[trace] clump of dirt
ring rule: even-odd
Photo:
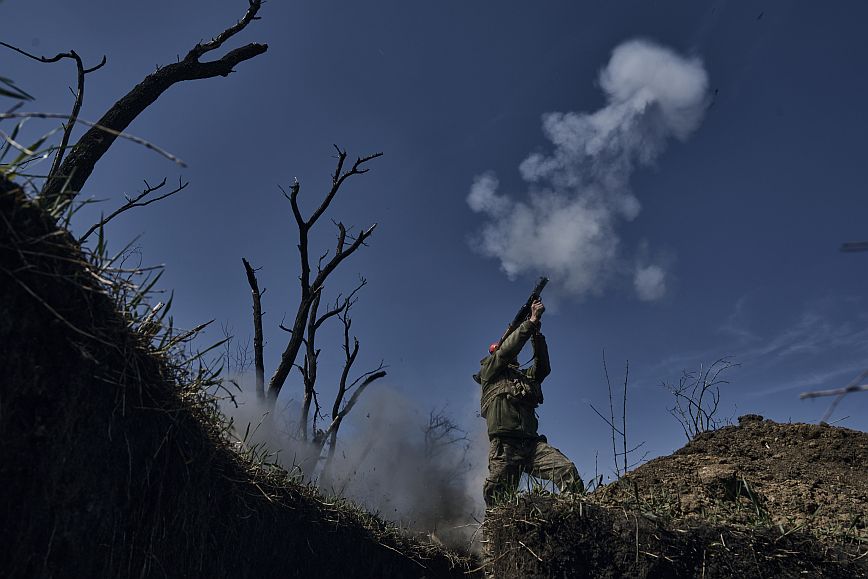
[[[490,550],[490,568],[497,576],[548,577],[755,577],[862,577],[868,575],[868,433],[825,425],[779,424],[752,414],[741,418],[738,425],[702,434],[674,454],[650,461],[625,477],[586,496],[555,496],[540,492],[521,495],[489,512],[484,527]]]

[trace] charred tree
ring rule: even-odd
[[[311,312],[316,302],[318,310],[321,293],[329,276],[349,257],[365,244],[376,228],[376,223],[353,236],[342,222],[335,222],[338,229],[337,243],[329,260],[329,251],[320,256],[316,264],[316,272],[312,272],[309,243],[310,232],[329,207],[343,184],[352,176],[366,173],[368,169],[364,165],[369,161],[382,155],[378,153],[358,158],[349,169],[345,169],[347,153],[336,146],[338,160],[331,181],[331,187],[315,211],[306,219],[302,214],[298,200],[301,185],[297,180],[291,185],[289,193],[284,192],[284,196],[289,200],[298,231],[299,239],[298,244],[300,273],[299,277],[300,295],[292,326],[285,329],[290,336],[277,367],[268,384],[267,395],[268,403],[272,408],[292,368],[297,367],[296,362],[300,350],[305,341],[306,330],[310,323]],[[309,361],[314,361],[316,349],[307,352]],[[258,318],[254,313],[254,324],[262,322]],[[316,327],[316,313],[314,313],[314,324]]]

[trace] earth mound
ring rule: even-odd
[[[539,492],[517,497],[490,513],[485,524],[492,547],[492,569],[498,576],[549,577],[761,577],[862,577],[868,574],[868,433],[825,425],[781,424],[750,415],[742,417],[738,425],[702,434],[671,455],[652,460],[620,479],[583,497],[547,495]]]
[[[727,426],[716,431],[703,433],[671,455],[652,460],[630,473],[621,482],[603,487],[592,496],[591,501],[604,506],[619,506],[636,497],[634,486],[638,488],[639,505],[648,511],[672,518],[697,518],[743,523],[765,518],[769,523],[787,528],[803,527],[819,537],[838,537],[849,534],[856,540],[868,541],[868,433],[822,424],[780,424],[756,415],[740,417],[738,426]]]

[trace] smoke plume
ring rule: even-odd
[[[542,118],[543,132],[552,145],[551,152],[530,154],[518,167],[529,191],[522,200],[498,192],[499,182],[493,172],[476,176],[467,199],[470,208],[487,219],[481,230],[472,238],[473,247],[484,256],[499,259],[502,270],[511,278],[529,272],[549,275],[565,291],[578,297],[600,293],[617,277],[632,275],[636,293],[641,300],[657,300],[666,294],[666,271],[664,265],[643,263],[623,257],[617,227],[638,217],[642,205],[629,187],[630,177],[637,166],[652,164],[664,150],[671,137],[683,141],[699,126],[708,103],[708,76],[699,58],[682,56],[669,49],[644,40],[631,40],[618,46],[599,76],[599,85],[606,97],[606,106],[594,112],[545,113]]]
[[[252,394],[252,388],[245,388],[236,397],[236,404],[222,404],[223,412],[233,418],[235,431],[249,446],[264,443],[285,469],[302,473],[306,480],[316,483],[325,493],[350,499],[364,508],[398,524],[458,548],[475,549],[474,534],[482,517],[482,479],[486,473],[487,437],[484,430],[469,432],[458,425],[459,418],[446,409],[424,409],[392,388],[378,385],[368,391],[345,420],[339,434],[334,461],[325,475],[322,470],[325,462],[317,447],[298,438],[296,430],[300,409],[297,404],[279,405],[266,420],[262,417],[269,412]]]

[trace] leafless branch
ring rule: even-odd
[[[53,63],[68,57],[76,62],[77,74],[77,89],[73,106],[68,122],[64,126],[64,131],[61,142],[56,151],[55,156],[48,174],[47,184],[50,179],[56,176],[58,171],[83,102],[86,75],[97,70],[106,64],[106,57],[104,56],[99,64],[89,68],[85,68],[79,55],[73,50],[67,53],[60,53],[52,57],[37,56],[1,41],[0,44],[32,59],[45,63]]]
[[[644,445],[645,441],[631,448],[628,448],[627,429],[627,395],[629,380],[629,360],[625,364],[625,371],[623,387],[622,406],[621,427],[616,426],[615,422],[613,390],[608,372],[605,350],[603,350],[602,359],[609,400],[610,412],[610,417],[606,419],[592,404],[588,405],[609,427],[611,434],[615,472],[615,476],[620,479],[632,468],[643,461],[647,453],[631,465],[629,460],[629,456]],[[622,451],[618,452],[617,445],[617,436],[621,437]],[[620,463],[618,457],[622,457]]]
[[[355,362],[360,348],[357,336],[350,339],[350,332],[352,321],[349,315],[352,304],[352,297],[347,297],[347,305],[338,316],[343,325],[343,335],[344,365],[332,409],[332,421],[323,438],[323,444],[327,440],[329,445],[327,458],[323,471],[323,477],[327,476],[336,448],[336,440],[339,429],[344,418],[353,408],[362,394],[370,384],[386,375],[385,366],[382,361],[376,369],[366,372],[359,378],[348,384],[348,377]],[[348,400],[344,402],[345,396],[351,390],[353,391]]]
[[[627,395],[629,371],[629,361],[625,361],[625,373],[623,391],[622,422],[622,439],[624,452],[623,453],[623,460],[624,462],[623,471],[626,476],[628,469],[627,459],[628,457],[627,444],[627,434],[626,436],[627,428],[626,426],[627,422]]]
[[[619,435],[623,436],[623,432],[614,425],[609,419],[604,416],[591,404],[589,404],[590,407],[613,431]],[[614,449],[614,444],[613,447]]]
[[[321,204],[313,213],[306,223],[308,227],[313,226],[316,222],[327,209],[344,181],[351,176],[366,173],[369,169],[361,167],[367,162],[378,157],[382,156],[382,152],[375,153],[364,157],[358,157],[351,169],[341,173],[347,155],[346,151],[341,150],[337,145],[333,145],[338,153],[338,160],[332,180],[332,186]]]
[[[846,242],[841,245],[840,251],[845,252],[859,252],[868,251],[868,242],[863,241],[859,242]]]
[[[178,187],[171,191],[153,198],[146,201],[142,201],[147,195],[164,187],[166,183],[165,177],[160,183],[155,186],[151,186],[145,180],[145,189],[140,193],[132,198],[126,197],[127,202],[110,214],[91,226],[79,239],[79,244],[81,244],[95,231],[102,228],[113,219],[122,213],[130,209],[137,207],[143,207],[155,202],[165,199],[179,192],[188,186],[189,182],[182,183],[179,178]]]
[[[460,427],[447,415],[444,408],[437,411],[433,410],[429,411],[429,420],[427,425],[423,428],[426,458],[431,459],[438,455],[447,448],[458,444],[465,443],[465,451],[461,462],[464,462],[470,440],[468,432]]]
[[[838,396],[856,392],[868,391],[868,384],[864,384],[860,385],[853,385],[842,388],[808,392],[800,394],[800,399],[805,399],[828,396]]]
[[[298,434],[301,439],[307,440],[308,434],[308,424],[310,420],[310,408],[312,402],[316,407],[313,427],[314,431],[316,419],[320,411],[316,386],[318,371],[318,361],[320,350],[316,346],[316,336],[319,329],[328,319],[344,316],[355,303],[357,299],[356,295],[368,282],[362,277],[357,287],[346,297],[339,295],[327,311],[319,316],[319,309],[321,301],[322,287],[317,291],[309,313],[305,339],[304,344],[306,348],[302,365],[296,364],[302,375],[304,386],[304,396],[298,428]],[[352,388],[353,384],[346,389]]]
[[[621,477],[617,459],[617,450],[615,433],[618,432],[623,437],[624,433],[618,430],[614,425],[615,420],[614,415],[612,387],[608,372],[605,354],[605,350],[602,352],[604,373],[607,385],[608,391],[610,411],[610,421],[607,421],[611,428],[611,434],[615,464],[616,475],[619,479]]]
[[[112,106],[96,124],[120,133],[165,91],[178,82],[229,75],[237,64],[264,53],[268,45],[252,43],[232,50],[217,60],[206,62],[198,60],[205,54],[218,48],[227,40],[242,30],[254,19],[262,4],[261,0],[248,0],[248,9],[241,19],[208,42],[195,45],[182,60],[157,69]],[[95,165],[113,143],[117,135],[97,127],[93,127],[82,136],[61,165],[57,173],[52,175],[43,188],[43,194],[49,204],[62,195],[72,198],[79,192],[92,173]]]
[[[868,384],[860,384],[868,375],[868,370],[865,370],[853,379],[849,384],[842,388],[814,391],[807,392],[800,394],[800,399],[806,399],[829,396],[834,396],[836,397],[827,410],[820,422],[827,422],[833,413],[837,406],[845,396],[851,393],[868,391]]]

